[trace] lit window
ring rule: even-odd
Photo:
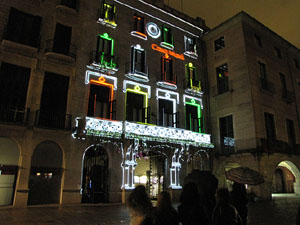
[[[173,72],[173,62],[171,58],[170,57],[166,58],[168,57],[162,57],[162,80],[167,82],[176,83],[176,78]]]
[[[184,36],[185,50],[184,54],[192,58],[196,58],[198,57],[197,52],[196,44],[195,39],[190,37]]]
[[[144,49],[142,49],[140,45],[136,45],[131,47],[131,61],[130,63],[126,65],[126,76],[134,80],[147,82],[148,80],[149,82],[148,75],[148,69],[146,65],[146,54]]]
[[[217,78],[218,95],[226,92],[229,91],[229,84],[228,73],[228,69],[227,64],[224,64],[216,68]]]
[[[116,6],[112,4],[108,4],[104,2],[102,3],[102,7],[100,16],[98,20],[98,22],[104,25],[106,25],[110,27],[115,28],[117,26],[116,21]]]
[[[201,116],[201,106],[198,104],[193,100],[191,102],[187,102],[185,103],[186,105],[185,109],[186,111],[186,129],[189,130],[199,133],[203,132],[203,120]]]
[[[116,57],[114,55],[114,41],[112,38],[111,39],[107,33],[102,34],[104,35],[98,35],[97,46],[96,54],[94,60],[93,65],[99,67],[110,70],[118,70],[116,61]]]
[[[224,36],[223,36],[218,39],[214,41],[215,51],[217,51],[224,48],[225,47],[225,43]]]
[[[147,40],[147,35],[145,33],[145,26],[144,17],[143,17],[136,15],[133,18],[133,32],[132,30],[131,35],[138,37],[142,39]]]
[[[162,43],[161,41],[160,45],[168,49],[173,50],[174,48],[174,42],[172,33],[171,28],[169,28],[164,25],[162,27]]]
[[[160,126],[169,127],[173,127],[176,122],[175,121],[176,117],[174,112],[173,111],[173,107],[174,103],[173,102],[169,100],[163,99],[160,98],[158,102],[159,106],[159,118],[158,125]]]

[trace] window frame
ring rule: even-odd
[[[160,44],[160,46],[164,47],[168,49],[173,50],[174,48],[174,37],[172,33],[172,29],[171,28],[166,26],[163,23],[162,28],[162,40]],[[169,40],[170,39],[172,40]]]
[[[226,37],[222,36],[221,37],[215,40],[214,41],[214,51],[216,52],[225,48],[225,38]],[[219,43],[220,41],[220,45]]]
[[[135,13],[135,15],[133,17],[133,30],[131,31],[131,35],[142,39],[145,40],[147,40],[147,38],[145,24],[145,17],[140,16]]]
[[[184,35],[184,44],[185,50],[184,55],[185,55],[192,58],[197,59],[198,57],[197,50],[196,39],[188,36],[186,35]],[[187,43],[191,41],[193,46],[191,49],[191,44]]]
[[[106,1],[104,0],[102,3],[101,7],[101,11],[100,15],[98,19],[98,23],[105,25],[112,28],[116,28],[117,27],[116,18],[116,6],[113,4],[106,3]],[[113,15],[110,15],[111,14]]]
[[[229,80],[228,76],[230,76],[225,74],[227,73],[228,75],[228,65],[229,64],[225,63],[221,65],[217,67],[216,66],[216,70],[217,86],[218,94],[223,94],[229,91]],[[220,74],[226,79],[223,81],[221,80]],[[226,67],[226,70],[222,68],[225,67]],[[224,73],[220,73],[220,71],[222,72]]]

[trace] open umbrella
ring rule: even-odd
[[[247,167],[238,167],[229,170],[225,172],[226,176],[227,179],[239,183],[243,184],[256,185],[260,184],[264,182],[264,177],[258,172]]]

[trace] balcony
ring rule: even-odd
[[[260,148],[261,152],[271,154],[278,153],[291,155],[296,154],[300,154],[300,149],[298,144],[297,146],[297,144],[293,146],[288,144],[289,143],[278,140],[270,140],[263,138],[261,138],[261,144]]]
[[[167,75],[165,71],[162,75],[162,76],[161,80],[157,82],[158,87],[159,86],[173,90],[176,90],[177,88],[176,79],[176,75],[174,74],[172,74],[173,80],[169,80],[167,79]]]
[[[29,112],[30,114],[30,109],[28,108],[14,107],[12,106],[0,105],[0,121],[2,122],[16,124],[22,125],[26,125],[28,122]]]
[[[173,113],[168,113],[164,112],[164,108],[160,113],[161,117],[159,119],[158,124],[159,126],[168,127],[179,127],[179,112]]]
[[[79,8],[79,1],[77,0],[60,0],[58,5],[55,7],[58,9],[60,9],[66,12],[75,13],[77,13]]]
[[[90,55],[90,66],[94,69],[101,72],[108,74],[108,75],[113,74],[117,71],[118,71],[119,61],[120,60],[116,57],[112,55],[106,54],[104,52],[100,52],[92,51]]]
[[[68,46],[59,46],[53,41],[55,40],[47,40],[46,42],[45,55],[48,56],[52,57],[58,60],[62,60],[68,62],[75,62],[76,58],[76,46],[71,44]]]
[[[112,138],[121,140],[123,136],[127,139],[138,139],[147,142],[156,142],[181,145],[189,145],[198,147],[213,148],[214,146],[211,142],[211,135],[208,134],[198,133],[182,129],[169,127],[164,127],[152,125],[135,123],[126,121],[111,121],[98,119],[89,117],[83,118],[77,118],[76,129],[72,136],[75,138],[84,138],[91,137]]]
[[[202,88],[201,86],[201,82],[199,81],[194,80],[190,79],[184,79],[183,81],[185,85],[185,93],[190,94],[194,96],[199,96],[200,98],[203,94]]]
[[[112,28],[116,28],[117,27],[116,20],[116,15],[115,10],[116,12],[116,7],[113,5],[103,4],[105,5],[101,13],[99,13],[100,15],[97,21],[97,22],[101,24]]]
[[[262,91],[267,91],[270,95],[271,93],[271,95],[275,93],[275,91],[273,83],[264,78],[260,78],[260,82],[261,86],[260,86]]]
[[[36,111],[35,122],[35,126],[43,128],[57,129],[66,130],[70,130],[71,128],[71,122],[72,116],[68,114],[65,114],[57,112],[52,112],[40,110],[38,110]]]
[[[126,120],[133,122],[142,123],[150,124],[151,113],[151,109],[150,107],[144,108],[135,108],[130,105],[130,106],[127,107],[126,112]]]
[[[133,80],[144,82],[148,82],[149,81],[148,74],[148,67],[141,63],[135,63],[127,62],[125,66],[125,76]]]

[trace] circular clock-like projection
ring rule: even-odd
[[[160,29],[155,23],[151,22],[150,22],[146,24],[146,29],[149,36],[156,39],[159,37],[160,37],[161,33]]]

